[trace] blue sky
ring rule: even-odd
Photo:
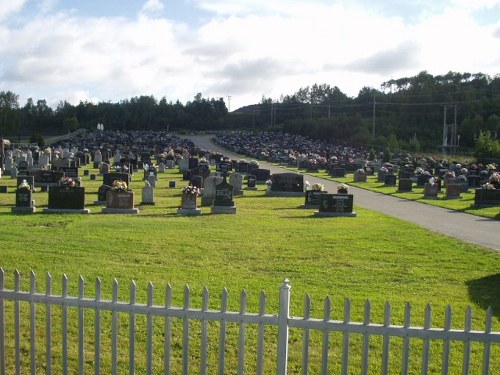
[[[483,73],[493,76],[500,73],[500,0],[418,0],[412,1],[382,0],[378,1],[290,0],[0,0],[0,91],[11,91],[19,95],[20,105],[24,105],[27,98],[44,99],[54,108],[63,99],[77,105],[79,101],[118,101],[140,95],[153,95],[158,99],[187,102],[199,92],[206,98],[231,97],[231,110],[260,101],[263,96],[279,100],[281,95],[292,94],[302,87],[324,83],[338,87],[349,96],[356,96],[363,86],[381,89],[381,84],[389,79],[413,76],[424,70],[435,75],[456,72]]]

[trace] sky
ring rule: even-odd
[[[500,0],[239,0],[0,0],[0,91],[11,91],[19,96],[19,104],[23,107],[28,98],[45,101],[54,109],[62,100],[77,105],[80,101],[103,102],[116,102],[144,95],[152,95],[158,100],[187,103],[199,93],[205,98],[223,98],[230,111],[247,105],[259,103],[263,97],[277,100],[315,83],[336,86],[349,97],[355,97],[364,86],[382,90],[381,84],[391,79],[416,76],[421,70],[437,76],[450,72],[484,73],[493,77],[500,73]]]

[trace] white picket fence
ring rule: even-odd
[[[191,293],[188,285],[184,289],[183,307],[172,306],[172,287],[166,286],[164,305],[153,305],[154,287],[149,282],[146,304],[136,303],[137,290],[135,282],[131,282],[129,301],[118,301],[118,282],[114,280],[111,300],[101,300],[102,289],[101,280],[97,278],[94,298],[85,298],[85,280],[80,276],[77,296],[68,296],[68,278],[63,275],[61,296],[52,294],[52,277],[47,273],[44,293],[36,292],[36,274],[30,273],[30,291],[21,291],[21,275],[15,271],[12,289],[6,289],[5,271],[0,268],[0,374],[5,375],[14,369],[18,375],[28,366],[31,374],[39,372],[52,375],[55,356],[61,362],[56,373],[85,373],[88,369],[88,348],[92,342],[91,361],[94,373],[124,373],[119,368],[119,341],[128,341],[126,367],[129,374],[181,373],[172,369],[173,353],[175,349],[172,322],[176,319],[181,322],[182,348],[177,348],[182,354],[182,374],[233,373],[241,374],[248,372],[246,358],[247,325],[256,326],[255,373],[260,374],[275,372],[279,375],[298,372],[289,370],[290,329],[298,329],[302,331],[300,372],[304,375],[309,374],[312,332],[318,331],[322,337],[321,348],[314,348],[321,360],[320,368],[321,374],[333,373],[329,366],[329,358],[332,354],[331,335],[341,334],[341,374],[359,373],[364,374],[374,373],[369,365],[371,337],[378,336],[382,338],[379,373],[390,374],[389,366],[391,337],[403,341],[398,373],[410,374],[410,341],[417,339],[422,341],[420,373],[428,375],[431,358],[431,340],[442,341],[441,366],[440,374],[449,374],[450,356],[455,342],[463,343],[462,374],[490,374],[491,361],[500,361],[499,357],[491,358],[492,345],[500,343],[500,332],[492,332],[492,309],[486,310],[485,331],[472,330],[471,308],[467,308],[464,330],[451,329],[452,312],[450,307],[446,308],[444,328],[431,328],[431,306],[426,306],[424,327],[411,327],[411,306],[406,304],[403,326],[391,325],[391,305],[386,302],[383,324],[371,323],[371,303],[365,302],[363,322],[351,322],[351,301],[345,300],[343,320],[331,320],[331,303],[328,297],[324,300],[323,319],[310,317],[311,299],[306,295],[303,317],[290,317],[290,284],[286,279],[280,289],[278,314],[266,314],[266,293],[260,293],[259,313],[247,313],[247,295],[244,290],[240,296],[240,308],[238,312],[228,311],[228,291],[223,289],[220,310],[209,310],[209,290],[203,289],[201,308],[190,308]],[[237,324],[237,369],[227,370],[226,365],[228,349],[227,324]],[[271,356],[266,350],[265,329],[272,326],[277,328],[277,336],[271,340],[276,348],[275,365],[272,370],[265,368],[264,355]],[[162,370],[154,365],[155,346],[154,331],[158,319],[162,320]],[[145,352],[136,350],[138,317],[146,318],[145,343]],[[351,338],[356,335],[361,337],[361,361],[354,363],[350,357]],[[471,368],[471,345],[482,345],[482,369]],[[209,343],[218,340],[217,369],[209,368]],[[209,337],[209,322],[218,322],[218,338]],[[125,314],[128,318],[128,332],[120,332],[120,318]],[[92,311],[90,324],[93,337],[87,337],[86,311]],[[61,324],[60,337],[53,336],[55,318]],[[77,343],[71,343],[69,332],[77,325]],[[106,368],[102,368],[102,357],[110,353],[111,359]],[[194,336],[199,337],[199,348],[192,349],[190,342]],[[110,347],[102,345],[103,332],[110,336]],[[199,322],[200,331],[194,334],[191,322]],[[77,354],[69,354],[70,345],[77,346]],[[36,343],[41,329],[45,343]],[[145,363],[144,368],[138,369],[138,357]],[[198,352],[196,366],[192,357],[193,350]],[[102,319],[104,311],[111,315],[111,319]],[[78,321],[69,324],[72,316]],[[38,353],[41,347],[45,347],[43,354]],[[21,321],[26,316],[30,324]],[[55,307],[60,314],[55,316]]]

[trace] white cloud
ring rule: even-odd
[[[500,52],[497,47],[500,23],[478,24],[473,15],[465,9],[467,1],[447,2],[438,13],[428,14],[429,9],[422,5],[410,21],[402,14],[383,15],[382,8],[390,6],[391,0],[378,2],[376,11],[356,1],[346,4],[329,1],[269,0],[242,1],[202,0],[196,4],[212,12],[213,18],[204,20],[200,26],[191,26],[160,16],[164,6],[159,0],[148,0],[134,17],[78,17],[78,12],[43,12],[13,27],[0,24],[0,86],[26,97],[45,98],[51,105],[65,99],[69,101],[90,100],[117,101],[139,95],[167,96],[168,100],[190,101],[198,91],[205,97],[231,97],[231,109],[258,102],[263,95],[277,99],[282,94],[292,94],[301,87],[324,83],[337,86],[348,95],[355,96],[364,85],[379,88],[381,83],[389,79],[415,75],[424,69],[433,74],[444,74],[449,71],[499,73]],[[20,13],[25,1],[0,0],[0,18]],[[476,5],[493,6],[495,2],[477,0]]]
[[[165,8],[164,7],[163,3],[159,0],[148,0],[143,6],[141,10],[141,14],[145,15],[146,14],[153,14],[161,11]]]
[[[4,21],[6,19],[10,16],[17,13],[23,8],[27,1],[28,0],[0,0],[0,21]]]

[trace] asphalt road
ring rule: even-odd
[[[500,221],[459,212],[378,193],[350,186],[349,192],[354,195],[354,203],[364,208],[376,211],[413,223],[430,230],[444,235],[491,249],[500,252]],[[194,135],[186,136],[202,149],[218,152],[233,158],[241,157],[224,149],[211,142],[212,135]],[[318,182],[323,183],[328,191],[336,191],[337,183],[308,175],[305,179],[311,183]],[[259,160],[260,166],[271,170],[271,174],[287,171],[284,169]]]

